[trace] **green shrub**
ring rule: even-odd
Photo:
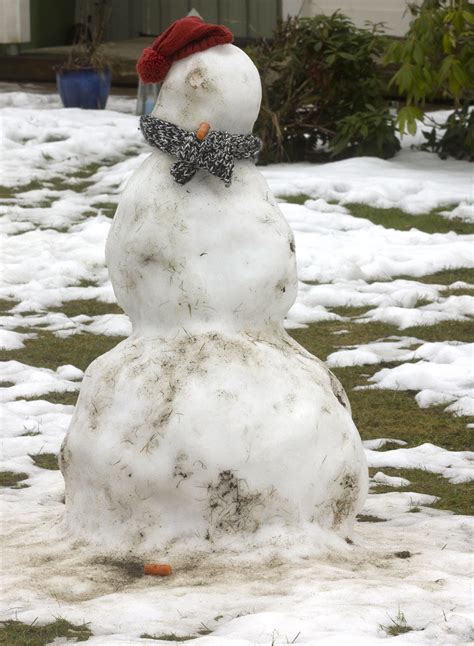
[[[454,111],[448,118],[445,124],[435,126],[429,131],[423,131],[426,141],[421,147],[422,149],[437,152],[441,158],[445,159],[450,156],[460,159],[467,159],[474,162],[474,110],[469,108],[467,101],[462,108]]]
[[[334,156],[375,154],[384,157],[392,156],[400,147],[394,133],[394,121],[386,107],[377,61],[382,51],[382,40],[379,34],[379,26],[373,25],[367,29],[359,29],[345,16],[337,12],[330,16],[317,16],[313,18],[289,18],[278,26],[271,41],[265,41],[247,51],[261,72],[263,91],[261,111],[256,126],[256,131],[263,141],[264,147],[261,162],[305,159],[313,154],[315,149]]]
[[[400,142],[395,133],[394,120],[391,114],[386,110],[377,109],[373,106],[367,105],[365,111],[346,116],[337,124],[337,131],[335,136],[329,143],[334,156],[345,152],[357,156],[370,155],[387,159],[393,156],[400,148]]]
[[[420,5],[408,5],[413,18],[405,39],[393,42],[387,50],[384,61],[388,64],[395,64],[399,67],[390,82],[405,99],[405,105],[398,113],[397,122],[401,132],[415,133],[417,128],[416,119],[423,119],[423,112],[426,102],[441,97],[451,100],[455,111],[446,124],[438,133],[434,130],[429,133],[426,148],[437,151],[441,156],[452,155],[459,158],[465,157],[472,159],[474,154],[474,124],[467,107],[469,100],[474,99],[474,5],[466,0],[426,0]]]

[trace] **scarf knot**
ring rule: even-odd
[[[231,183],[235,159],[244,159],[255,157],[261,148],[261,141],[252,135],[235,135],[222,131],[210,131],[203,140],[198,139],[195,132],[189,131],[173,124],[145,114],[140,119],[140,128],[147,143],[177,158],[176,162],[171,167],[170,172],[176,182],[182,185],[190,181],[198,169],[203,169],[222,180],[227,186]]]

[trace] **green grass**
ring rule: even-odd
[[[117,207],[117,202],[97,202],[92,204],[93,207],[101,210],[106,217],[113,218],[115,214]]]
[[[448,288],[452,284],[456,282],[461,281],[471,284],[474,284],[474,269],[470,268],[458,268],[454,269],[447,269],[437,272],[420,276],[407,275],[403,274],[384,278],[378,278],[374,281],[367,281],[368,283],[373,282],[391,282],[392,280],[399,279],[428,284],[435,284],[444,285]],[[303,281],[309,284],[322,284],[318,281]],[[460,290],[452,289],[453,294],[459,294]],[[445,295],[448,289],[441,292],[441,295]]]
[[[397,614],[395,618],[390,618],[391,623],[388,626],[380,625],[380,628],[390,636],[397,636],[413,631],[412,627],[408,625],[407,621],[404,614],[399,609]]]
[[[13,187],[8,187],[0,185],[0,199],[4,199],[8,200],[15,199],[18,194],[29,191],[38,190],[44,188],[43,184],[37,180],[33,180],[26,184],[21,185]]]
[[[45,138],[44,143],[49,143],[56,142],[65,141],[70,138],[57,135],[49,135]]]
[[[47,189],[59,191],[71,190],[75,192],[82,192],[94,184],[91,179],[94,174],[101,168],[110,166],[118,162],[121,158],[117,157],[116,159],[104,159],[100,163],[94,162],[83,167],[78,171],[61,176],[55,176],[43,181],[33,180],[26,184],[10,187],[0,185],[0,199],[7,200],[15,199],[18,194],[36,190]]]
[[[96,299],[86,299],[82,300],[78,299],[64,302],[60,306],[51,308],[48,310],[50,311],[63,313],[71,318],[80,315],[94,316],[115,313],[123,314],[123,310],[116,304],[112,303],[106,303]]]
[[[406,328],[402,330],[398,330],[398,335],[402,336],[416,337],[424,341],[431,342],[444,341],[448,340],[452,341],[471,342],[473,341],[474,320],[467,320],[465,321],[444,321],[432,326],[418,326]]]
[[[29,486],[21,482],[29,478],[29,475],[23,472],[0,471],[0,487],[6,487],[14,489],[24,488]]]
[[[38,625],[35,620],[32,624],[28,624],[14,620],[9,620],[0,622],[0,644],[7,646],[45,646],[52,643],[55,639],[62,638],[76,642],[80,642],[87,641],[93,634],[87,624],[75,625],[61,618],[57,618],[54,622],[43,625]]]
[[[368,306],[340,306],[336,307],[327,308],[332,312],[342,317],[349,318],[358,317],[364,314],[369,310]]]
[[[283,196],[281,199],[288,203],[303,205],[306,201],[312,199],[317,199],[305,194],[298,194],[300,195],[288,196]]]
[[[198,631],[198,635],[187,635],[179,636],[174,633],[170,633],[158,635],[152,635],[148,633],[144,633],[140,635],[140,638],[147,639],[158,640],[172,642],[184,642],[194,640],[203,635],[211,634],[211,631]]]
[[[70,392],[51,392],[45,393],[40,396],[28,397],[21,398],[26,401],[36,401],[39,399],[55,404],[68,405],[75,405],[79,394],[78,391]],[[38,435],[41,433],[37,432],[38,433],[26,433],[22,436],[29,435]]]
[[[401,278],[405,278],[410,280],[414,280],[428,284],[442,284],[448,286],[456,282],[461,281],[469,283],[474,283],[474,268],[457,268],[455,269],[447,269],[420,277],[406,276],[401,276]]]
[[[472,443],[472,431],[465,427],[470,418],[454,416],[444,411],[442,407],[419,408],[414,397],[416,393],[409,391],[379,390],[352,390],[357,385],[367,385],[367,374],[372,374],[381,367],[356,366],[345,368],[335,369],[334,372],[341,381],[347,392],[351,402],[354,420],[364,440],[386,437],[406,441],[409,448],[424,443],[432,443],[450,450],[459,451],[466,450]]]
[[[7,312],[13,308],[14,306],[18,304],[17,301],[13,300],[5,299],[0,299],[0,311],[3,315],[6,311]]]
[[[427,233],[446,233],[452,231],[461,234],[467,234],[474,233],[474,224],[465,222],[460,219],[449,219],[442,216],[439,212],[445,210],[449,210],[449,207],[442,207],[435,209],[428,213],[413,215],[398,208],[377,208],[363,203],[347,203],[343,204],[353,216],[366,219],[377,225],[381,225],[388,229],[407,230],[414,228]],[[309,199],[318,199],[305,194],[281,197],[287,202],[302,205]],[[330,201],[329,203],[333,204],[338,202]]]
[[[380,518],[372,515],[368,515],[360,514],[357,517],[357,521],[360,522],[369,522],[371,523],[386,522],[385,519]]]
[[[359,345],[368,343],[391,336],[399,336],[414,337],[427,342],[442,341],[446,340],[468,342],[472,341],[474,325],[473,321],[447,321],[431,326],[415,326],[401,330],[396,326],[381,322],[370,320],[366,322],[344,321],[323,321],[316,324],[311,324],[306,328],[298,328],[290,331],[291,335],[302,345],[321,359],[325,360],[329,354],[346,346]],[[336,334],[342,330],[348,330],[343,334]],[[351,308],[344,308],[346,311]],[[340,312],[342,308],[337,308]]]
[[[85,334],[78,334],[63,338],[56,337],[53,333],[46,331],[38,331],[37,337],[33,339],[26,339],[24,348],[15,351],[15,360],[29,365],[56,370],[60,365],[71,364],[83,370],[98,356],[108,351],[116,345],[123,338],[103,335]],[[0,351],[0,360],[8,360],[12,358],[10,351]]]
[[[370,475],[374,475],[377,471],[381,470],[387,475],[407,478],[411,484],[403,490],[439,497],[439,500],[430,506],[437,509],[452,511],[459,514],[470,515],[474,514],[474,483],[470,482],[455,484],[450,483],[446,478],[422,469],[405,469],[385,468],[379,469],[369,469]],[[379,494],[394,491],[398,491],[400,489],[382,485],[378,485],[372,492]]]
[[[140,634],[140,638],[147,639],[166,641],[173,642],[183,642],[193,640],[198,638],[198,636],[188,635],[182,636],[178,636],[174,633],[165,634],[157,635],[153,635],[146,633]]]
[[[58,457],[56,454],[50,453],[39,453],[37,454],[30,454],[29,456],[33,461],[35,465],[43,469],[48,470],[59,470]]]
[[[366,219],[377,225],[381,225],[387,229],[408,230],[414,228],[427,233],[447,233],[453,231],[459,234],[470,234],[474,233],[474,224],[469,223],[458,219],[448,219],[442,216],[435,210],[428,213],[413,215],[407,213],[397,208],[389,208],[387,209],[377,208],[364,204],[353,203],[343,204],[350,212],[353,216]]]
[[[290,335],[310,352],[324,361],[329,354],[345,346],[367,343],[371,341],[396,334],[401,335],[400,330],[394,326],[379,322],[372,321],[364,324],[359,324],[348,321],[322,321],[316,324],[311,324],[306,328],[298,328],[289,331]],[[349,330],[344,334],[334,334],[342,330]]]
[[[441,292],[441,295],[445,298],[449,297],[450,296],[461,296],[465,295],[470,296],[474,296],[474,288],[447,288]]]

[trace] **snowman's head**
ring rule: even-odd
[[[223,44],[196,53],[173,63],[164,80],[152,115],[170,122],[189,130],[194,130],[203,122],[210,123],[211,129],[225,131],[234,134],[249,134],[258,115],[261,101],[261,85],[259,73],[251,60],[243,51],[231,44]]]

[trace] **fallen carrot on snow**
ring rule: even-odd
[[[168,576],[172,574],[172,567],[168,564],[149,563],[144,565],[144,574],[147,575],[164,576]]]

